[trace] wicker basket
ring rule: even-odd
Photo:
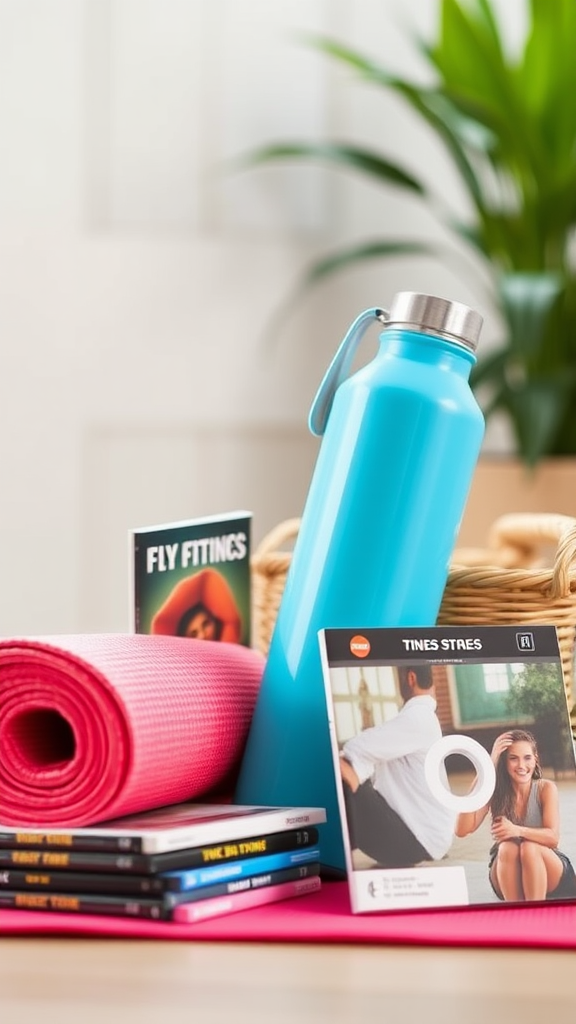
[[[263,539],[251,559],[252,607],[252,620],[253,624],[252,643],[262,654],[267,655],[271,637],[284,588],[286,577],[291,560],[291,551],[279,550],[285,545],[292,546],[298,534],[301,519],[295,518],[280,523]]]
[[[518,624],[551,624],[557,627],[565,682],[569,703],[573,706],[574,645],[576,625],[576,519],[562,515],[517,513],[503,516],[494,523],[485,549],[456,549],[437,622],[444,625]],[[265,537],[252,558],[254,644],[263,654],[267,653],[291,558],[291,550],[281,550],[297,538],[300,519],[291,519],[280,524]],[[551,565],[545,565],[544,552],[552,545]]]

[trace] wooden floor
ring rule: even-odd
[[[420,947],[279,945],[69,939],[0,938],[0,1020],[17,1024],[143,1024],[265,1024],[416,1024],[573,1024],[576,1019],[576,958],[574,952],[444,949]]]

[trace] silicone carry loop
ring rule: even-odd
[[[342,382],[348,375],[351,364],[358,347],[370,324],[377,320],[386,325],[389,316],[388,312],[380,308],[371,308],[362,312],[353,322],[338,349],[326,372],[311,406],[308,422],[311,432],[317,436],[322,436],[325,430],[336,390]]]

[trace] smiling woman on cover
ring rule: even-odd
[[[492,817],[492,836],[495,842],[490,851],[489,876],[492,887],[499,899],[506,901],[538,901],[576,897],[576,877],[570,859],[558,849],[559,835],[558,789],[553,781],[543,778],[534,735],[523,730],[515,729],[497,736],[490,754],[496,768],[496,786],[491,800],[478,811],[459,814],[456,826],[456,835],[462,837],[476,831],[490,810]]]

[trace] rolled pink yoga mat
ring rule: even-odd
[[[256,652],[242,645],[165,636],[121,634],[83,634],[79,635],[0,640],[0,821],[6,825],[39,826],[45,825],[80,826],[184,800],[196,799],[221,783],[239,765],[264,666],[264,659]]]

